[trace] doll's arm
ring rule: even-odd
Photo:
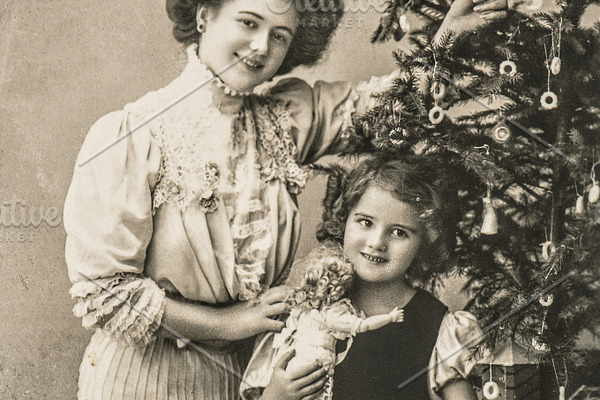
[[[362,333],[372,330],[376,330],[390,323],[395,322],[402,322],[404,318],[403,314],[405,310],[399,309],[396,306],[390,313],[386,314],[376,315],[365,318],[361,318],[360,317],[358,327],[355,332]]]

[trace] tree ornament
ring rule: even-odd
[[[556,108],[558,104],[558,99],[557,95],[553,92],[551,91],[547,91],[542,94],[542,95],[540,99],[541,105],[544,109],[549,110]]]
[[[561,69],[561,61],[560,57],[554,57],[551,62],[551,64],[550,69],[553,75],[557,75],[560,73]]]
[[[489,188],[488,191],[488,196],[483,198],[483,220],[481,230],[481,234],[488,235],[492,235],[496,234],[498,230],[497,219],[496,213],[492,205],[491,201],[491,197],[489,197]]]
[[[493,381],[489,381],[484,384],[483,389],[483,394],[485,398],[486,399],[490,400],[497,399],[499,396],[500,392],[499,387],[497,383]]]
[[[494,141],[500,144],[506,143],[510,138],[512,134],[510,128],[503,122],[499,122],[493,129],[492,133],[492,137]]]
[[[437,124],[441,123],[445,116],[445,112],[442,108],[438,106],[434,106],[429,112],[429,119],[432,123],[437,125]]]
[[[577,198],[575,208],[575,214],[582,214],[584,211],[584,197],[580,195]]]
[[[517,67],[515,63],[513,61],[509,60],[504,60],[506,61],[501,62],[499,68],[500,74],[508,76],[512,76],[516,75],[517,71]]]
[[[532,345],[535,350],[540,351],[546,351],[548,348],[547,344],[544,343],[538,340],[538,338],[534,337],[532,339]]]
[[[592,186],[588,194],[588,199],[589,203],[593,203],[597,202],[600,198],[600,187],[597,182],[594,181]]]
[[[524,8],[529,11],[536,11],[543,7],[544,0],[530,0],[529,3]]]
[[[553,304],[554,296],[551,294],[548,293],[540,297],[539,302],[543,307],[549,307]]]
[[[435,100],[440,100],[444,98],[446,94],[446,86],[443,82],[436,81],[432,86],[432,90],[433,94],[432,95]]]
[[[400,16],[399,21],[400,27],[402,30],[402,31],[406,33],[410,31],[411,27],[409,22],[408,21],[408,17],[404,14]]]
[[[554,253],[556,249],[555,246],[552,241],[549,240],[541,244],[542,248],[542,257],[543,261],[547,261]]]
[[[566,397],[565,390],[565,386],[560,386],[559,389],[559,400],[565,400],[565,395]]]

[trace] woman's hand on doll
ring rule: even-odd
[[[293,349],[283,355],[274,366],[272,377],[270,382],[264,391],[261,400],[307,400],[311,399],[320,392],[324,385],[327,377],[327,370],[319,365],[317,362],[304,366],[300,367],[295,370],[286,371],[286,367],[295,354]]]
[[[391,316],[392,320],[391,322],[403,322],[404,320],[404,310],[402,309],[398,309],[398,307],[396,307],[388,314]]]
[[[270,318],[289,312],[290,308],[285,301],[292,291],[292,289],[286,286],[279,286],[270,289],[255,300],[242,302],[236,304],[223,309],[223,312],[227,314],[224,338],[228,340],[240,340],[248,338],[267,331],[279,332],[285,325],[284,321],[280,321]]]
[[[474,31],[486,24],[493,21],[504,19],[507,16],[508,0],[455,0],[452,4],[436,36],[436,41],[445,32],[452,31],[458,34],[468,31]]]

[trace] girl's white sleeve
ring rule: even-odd
[[[67,233],[65,255],[70,280],[73,285],[69,294],[78,301],[73,310],[75,315],[81,317],[83,326],[87,328],[99,327],[131,343],[146,344],[159,325],[165,302],[165,295],[155,282],[143,276],[146,249],[153,232],[151,193],[160,164],[160,150],[151,144],[151,137],[148,129],[142,129],[131,133],[126,110],[108,114],[95,123],[86,137],[76,163],[72,182],[65,201],[64,224]]]
[[[445,384],[455,379],[462,379],[466,378],[477,361],[474,350],[481,339],[481,331],[475,317],[470,313],[463,311],[447,313],[442,321],[435,346],[430,359],[428,373],[428,380],[431,399],[441,399],[437,393]]]
[[[346,128],[353,126],[353,118],[359,116],[377,103],[373,95],[384,91],[389,88],[396,76],[395,72],[387,76],[373,78],[369,81],[362,82],[356,85],[346,82],[330,82],[318,81],[312,86],[302,80],[296,78],[284,79],[276,84],[269,90],[269,94],[284,103],[289,114],[290,132],[295,139],[298,150],[298,161],[303,164],[310,163],[327,154],[333,154],[343,151],[349,144],[350,139],[347,135]]]

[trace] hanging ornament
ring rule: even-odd
[[[432,86],[432,95],[435,100],[440,100],[444,98],[446,94],[446,86],[443,82],[436,81]]]
[[[547,241],[541,244],[542,248],[542,257],[543,261],[548,261],[548,260],[554,253],[556,249],[554,244],[550,241]]]
[[[510,128],[503,122],[499,122],[493,129],[492,133],[492,137],[494,141],[500,144],[506,143],[510,138],[512,134]]]
[[[543,307],[549,307],[553,304],[554,296],[551,294],[548,293],[540,297],[539,302]]]
[[[560,57],[554,57],[551,62],[551,64],[550,69],[553,75],[557,75],[560,73],[561,69],[561,61]]]
[[[529,11],[536,11],[542,8],[543,4],[544,4],[544,0],[530,0],[529,2],[524,8]]]
[[[565,386],[560,386],[559,389],[559,400],[565,400],[565,395],[566,397],[565,390]]]
[[[493,235],[497,233],[498,229],[497,218],[495,210],[492,205],[491,198],[491,191],[488,186],[487,196],[483,198],[483,220],[481,230],[481,234],[488,235]]]
[[[504,60],[506,61],[501,62],[499,68],[500,74],[508,76],[512,76],[516,75],[517,71],[517,67],[515,63],[513,61],[509,60]]]
[[[500,396],[500,391],[499,387],[497,383],[493,381],[489,381],[484,384],[483,389],[483,394],[485,398],[486,399],[491,400],[496,399]]]
[[[592,186],[588,194],[588,199],[589,203],[593,203],[597,202],[600,198],[600,187],[597,182],[594,181]]]
[[[402,31],[406,33],[410,31],[411,27],[409,21],[408,22],[408,17],[404,14],[400,16],[399,21],[400,27],[402,30]]]
[[[557,95],[553,92],[551,91],[547,91],[542,94],[542,95],[540,99],[541,105],[544,109],[549,110],[556,108],[558,104],[558,99]]]
[[[436,125],[440,123],[441,123],[445,116],[445,112],[442,108],[438,106],[434,106],[429,112],[429,119],[431,123]]]
[[[575,208],[575,214],[582,214],[584,211],[584,197],[580,195],[577,198]]]

